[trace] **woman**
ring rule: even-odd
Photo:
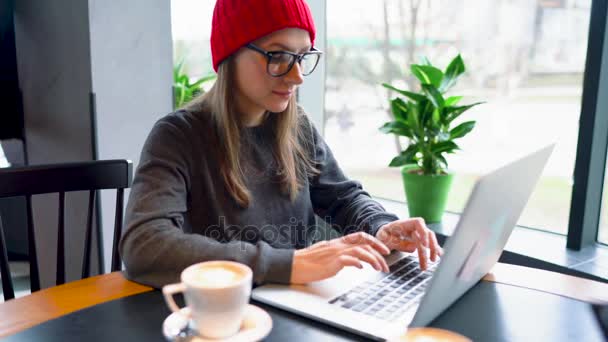
[[[433,261],[442,253],[434,235],[419,218],[402,220],[388,213],[361,188],[360,184],[345,177],[322,138],[296,102],[295,91],[316,66],[321,53],[314,49],[315,29],[309,9],[304,0],[218,0],[213,15],[211,41],[213,65],[219,77],[211,90],[182,109],[159,120],[153,128],[144,146],[129,198],[126,217],[127,228],[121,242],[120,249],[129,279],[157,287],[176,281],[184,268],[198,262],[217,259],[232,260],[249,265],[254,273],[254,282],[305,283],[330,277],[346,266],[362,267],[362,262],[369,263],[379,271],[389,271],[384,258],[392,249],[410,252],[417,250],[422,268],[426,269],[428,248]],[[315,214],[326,219],[343,237],[306,246],[315,230]]]

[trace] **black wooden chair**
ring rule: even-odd
[[[40,290],[40,282],[36,249],[35,234],[33,224],[31,199],[33,195],[53,193],[59,193],[59,213],[57,243],[57,260],[56,285],[65,284],[65,262],[64,237],[65,193],[75,191],[89,191],[89,198],[82,267],[82,278],[90,277],[90,257],[93,216],[95,208],[97,190],[108,189],[116,189],[116,204],[112,252],[111,271],[121,270],[121,262],[118,253],[118,245],[122,231],[124,189],[130,187],[132,182],[132,163],[127,160],[104,160],[59,164],[30,166],[0,169],[0,198],[6,197],[25,196],[26,200],[28,248],[28,254],[30,265],[30,280],[32,292]],[[0,216],[0,272],[5,300],[14,298],[14,291],[8,263],[7,251],[2,228],[2,221]]]

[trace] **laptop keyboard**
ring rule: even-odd
[[[381,319],[389,321],[396,320],[415,304],[419,303],[433,273],[438,263],[429,262],[429,266],[425,272],[421,271],[416,257],[410,254],[390,266],[389,271],[382,279],[367,281],[339,296],[330,300],[329,303],[335,305]]]

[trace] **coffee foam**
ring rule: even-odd
[[[220,264],[216,265],[207,265],[196,268],[190,271],[187,277],[189,283],[197,286],[218,288],[233,285],[240,282],[245,276],[244,272],[240,269],[228,264]]]

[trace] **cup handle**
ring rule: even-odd
[[[183,293],[187,287],[182,283],[177,283],[164,286],[162,289],[163,294],[166,302],[169,307],[173,312],[180,313],[180,309],[175,302],[173,296],[177,293]]]

